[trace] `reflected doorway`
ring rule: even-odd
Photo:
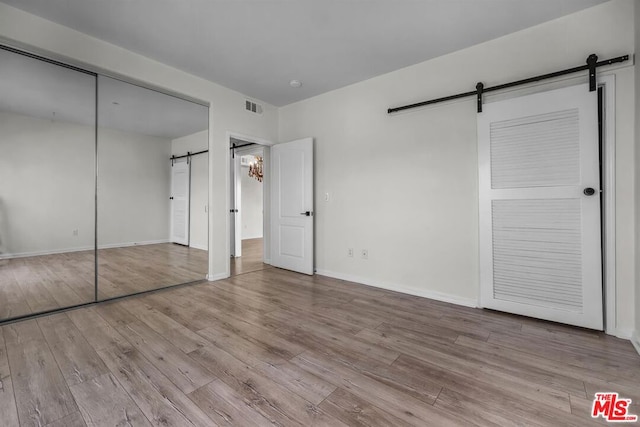
[[[267,196],[265,176],[266,168],[265,151],[269,149],[263,145],[231,137],[230,141],[231,145],[231,236],[230,240],[231,244],[230,251],[231,257],[230,270],[231,276],[262,270],[269,267],[265,262],[265,197]]]

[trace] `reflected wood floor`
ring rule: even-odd
[[[8,426],[105,426],[326,425],[380,425],[407,426],[492,425],[581,426],[598,424],[589,417],[591,399],[596,391],[615,391],[635,401],[631,412],[640,414],[640,358],[629,342],[585,330],[495,312],[466,308],[319,276],[310,277],[272,268],[213,282],[205,282],[2,326],[0,333],[0,424]]]
[[[93,251],[82,251],[7,260],[0,262],[0,320],[8,319],[21,316],[90,302],[94,301],[95,264]],[[208,253],[204,251],[170,243],[115,248],[98,250],[99,298],[105,299],[187,282],[201,280],[206,276],[208,268]]]
[[[250,272],[262,270],[271,267],[268,265],[263,263],[263,238],[258,238],[254,239],[246,239],[242,240],[242,256],[231,258],[230,270],[231,276],[233,276]]]

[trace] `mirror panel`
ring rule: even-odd
[[[208,149],[208,108],[185,100],[100,75],[98,81],[98,290],[98,299],[102,300],[204,279],[207,272],[207,215],[206,210],[208,190],[208,164],[206,154],[172,160],[170,156],[196,152],[198,148]]]
[[[96,76],[0,48],[0,321],[91,302],[95,297],[95,124]]]

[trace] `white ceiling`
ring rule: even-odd
[[[4,111],[41,118],[92,126],[95,124],[96,96],[96,77],[14,53],[0,50],[0,112]],[[98,83],[98,126],[147,135],[173,139],[208,129],[208,108],[188,101],[109,78],[100,76]]]
[[[276,106],[281,106],[467,47],[605,2],[603,0],[256,0],[0,0],[5,3],[218,83]],[[298,89],[289,87],[290,79],[300,79],[304,85]]]

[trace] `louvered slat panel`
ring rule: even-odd
[[[491,186],[495,189],[562,186],[579,184],[580,175],[579,109],[571,109],[557,112],[491,123],[490,130]]]
[[[578,312],[582,312],[582,252],[581,229],[581,209],[579,199],[515,200],[493,200],[492,205],[493,245],[493,265],[494,297],[498,299]]]

